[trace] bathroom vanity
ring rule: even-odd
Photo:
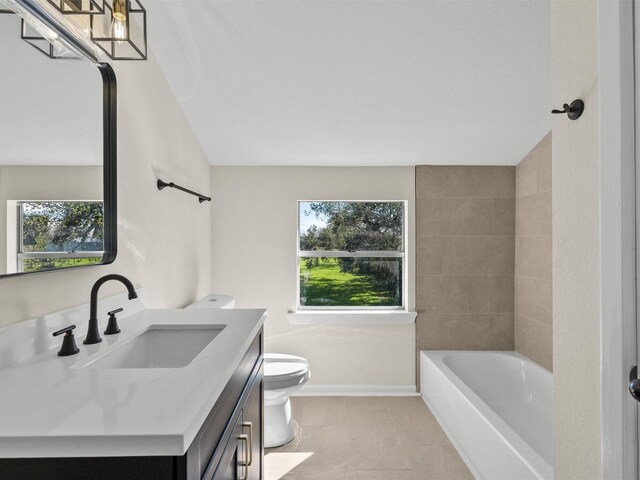
[[[3,480],[22,479],[96,479],[180,480],[261,479],[263,474],[263,336],[264,310],[232,310],[186,309],[182,310],[143,310],[121,320],[121,334],[106,337],[97,345],[80,345],[80,353],[69,357],[57,357],[58,346],[0,370],[0,382],[5,386],[0,414],[0,476]],[[77,334],[82,336],[84,326],[79,324]]]

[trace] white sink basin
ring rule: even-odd
[[[110,369],[145,368],[179,368],[187,366],[225,327],[224,325],[151,325],[147,330],[124,344],[85,365],[84,368]]]

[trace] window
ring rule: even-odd
[[[101,201],[22,201],[17,204],[18,233],[17,272],[30,272],[87,265],[100,263],[103,256],[103,205]]]
[[[405,202],[399,201],[388,202],[370,201],[299,201],[298,206],[299,231],[298,254],[298,309],[401,309],[404,305],[404,271],[405,251],[404,232]]]

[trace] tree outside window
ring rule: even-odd
[[[400,201],[389,202],[367,201],[300,201],[299,206],[299,307],[307,308],[401,308],[403,304],[404,223],[405,203]]]
[[[18,203],[18,227],[19,237],[17,260],[19,272],[30,272],[87,265],[101,263],[104,247],[103,238],[104,232],[103,203],[98,201],[23,201]]]

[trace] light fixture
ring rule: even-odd
[[[15,13],[9,6],[8,2],[4,0],[0,0],[0,14],[13,14]]]
[[[66,15],[92,15],[103,14],[105,10],[104,3],[105,5],[105,0],[48,0],[48,3],[55,7],[57,10]]]
[[[128,27],[127,23],[128,15],[127,0],[113,0],[113,10],[111,26],[111,36],[115,39],[123,41],[127,40],[128,34]]]
[[[21,19],[21,39],[51,59],[78,59],[77,55],[71,50],[63,44],[63,43],[53,31],[46,35],[43,35],[31,26],[23,19]]]
[[[91,15],[90,20],[91,39],[111,60],[147,60],[147,35],[146,10],[138,0],[113,0],[111,4],[104,2],[105,11],[103,15]]]
[[[147,60],[147,33],[146,10],[139,0],[47,0],[47,2],[65,15],[84,15],[88,20],[90,40],[112,60]],[[52,59],[71,58],[80,58],[64,42],[53,38],[48,38],[47,32],[43,32],[30,26],[26,21],[22,20],[21,35],[22,39]],[[0,0],[0,13],[14,13],[8,6],[6,0]],[[84,32],[88,30],[83,26]]]

